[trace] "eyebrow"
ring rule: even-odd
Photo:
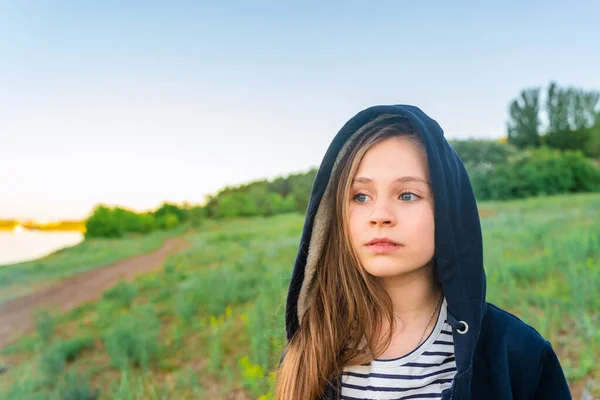
[[[428,185],[431,186],[429,182],[421,178],[410,176],[403,176],[405,177],[400,177],[394,180],[394,182],[398,183],[417,182],[423,183]],[[373,180],[369,178],[365,177],[358,177],[354,179],[353,178],[352,184],[359,183],[363,183],[368,184],[373,182]]]

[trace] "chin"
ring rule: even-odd
[[[369,260],[369,262],[363,263],[363,265],[366,271],[373,276],[381,278],[398,276],[406,274],[420,268],[419,266],[411,265],[403,265],[398,263],[391,260],[376,260],[378,261]]]

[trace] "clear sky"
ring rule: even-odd
[[[553,79],[560,84],[600,90],[600,1],[372,1],[291,2],[109,1],[50,1],[4,0],[0,4],[0,217],[85,218],[96,203],[117,204],[141,210],[155,207],[164,200],[198,202],[224,186],[306,170],[319,164],[330,141],[345,121],[362,109],[375,104],[407,103],[417,105],[440,123],[449,138],[479,137],[492,138],[504,136],[508,103],[526,86],[545,86]]]

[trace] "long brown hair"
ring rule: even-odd
[[[358,257],[352,245],[347,224],[351,182],[365,153],[374,145],[387,138],[398,136],[408,137],[425,155],[423,144],[407,118],[396,116],[383,116],[357,131],[351,139],[355,141],[336,163],[329,184],[333,185],[331,203],[331,223],[327,224],[330,230],[316,265],[316,271],[310,287],[311,303],[302,317],[298,330],[286,345],[277,376],[275,394],[276,400],[317,400],[323,397],[327,385],[334,385],[336,389],[339,375],[344,367],[368,363],[383,353],[391,343],[395,322],[390,298],[376,280],[361,267]],[[390,327],[381,340],[384,319]]]

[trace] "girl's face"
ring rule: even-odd
[[[434,256],[434,227],[433,194],[429,185],[429,176],[426,160],[415,144],[402,137],[392,137],[379,142],[367,151],[360,163],[352,185],[349,200],[349,226],[352,243],[358,254],[361,264],[367,272],[374,276],[383,278],[400,276],[414,271],[428,264]],[[385,238],[398,244],[396,245],[377,244],[367,245],[371,240]]]

